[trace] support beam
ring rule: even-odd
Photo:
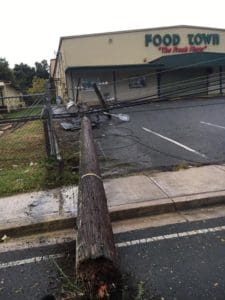
[[[219,83],[220,95],[224,94],[223,93],[222,80],[222,66],[220,66],[219,69]]]
[[[160,100],[161,96],[161,70],[158,70],[157,73],[157,91],[158,97]]]
[[[117,72],[113,71],[113,83],[114,97],[115,101],[117,101],[117,94],[116,79],[116,73]]]

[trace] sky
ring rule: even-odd
[[[180,25],[190,25],[220,28],[225,28],[224,10],[222,6],[223,0],[208,1],[204,0],[139,0],[98,0],[2,0],[0,7],[1,12],[0,23],[0,57],[4,58],[9,62],[11,69],[16,64],[25,63],[33,67],[36,61],[41,62],[44,58],[48,61],[55,56],[59,43],[60,36],[64,36],[85,34],[133,29],[150,28],[165,26]]]

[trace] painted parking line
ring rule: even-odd
[[[201,235],[209,233],[224,231],[225,230],[225,226],[217,226],[219,227],[214,227],[202,229],[192,230],[193,231],[180,232],[169,234],[157,236],[150,237],[139,239],[116,243],[116,247],[119,248],[142,244],[152,243],[165,240],[169,240],[178,238],[189,237],[197,235]],[[43,256],[39,256],[26,259],[19,260],[7,262],[5,263],[0,263],[0,269],[4,269],[34,263],[51,260],[55,260],[60,258],[65,257],[65,253],[59,253],[57,254],[47,255]]]
[[[218,128],[223,129],[225,129],[225,127],[223,126],[222,126],[215,124],[210,123],[202,121],[200,121],[200,123],[206,125]]]
[[[104,151],[100,142],[98,141],[97,140],[98,147],[99,145],[99,150],[100,150],[104,158],[106,159],[106,155]]]
[[[151,130],[144,127],[142,127],[143,130],[150,133],[155,135],[174,144],[188,151],[196,154],[204,158],[208,158],[207,157],[206,155],[195,150],[174,140],[170,138],[164,136],[156,132]]]
[[[174,233],[170,234],[157,236],[139,239],[140,240],[132,240],[124,242],[117,243],[116,246],[117,247],[119,248],[126,247],[134,245],[143,244],[152,243],[165,240],[169,240],[178,238],[189,237],[196,235],[200,235],[209,233],[223,231],[225,230],[225,226],[219,226],[217,227],[202,229],[195,230],[183,232]]]
[[[61,253],[59,254],[55,254],[42,256],[34,257],[31,258],[14,261],[12,261],[4,263],[0,263],[0,269],[2,269],[19,266],[21,265],[25,265],[27,264],[40,262],[44,261],[53,260],[61,258],[65,256],[66,255]]]

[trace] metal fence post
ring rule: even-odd
[[[48,126],[48,112],[46,107],[44,107],[42,113],[43,125],[45,141],[45,144],[47,156],[49,158],[51,155],[51,151],[49,135]]]
[[[44,120],[43,123],[45,134],[46,145],[46,149],[48,157],[50,157],[51,156],[56,158],[57,157],[56,144],[54,129],[52,119],[52,110],[50,98],[50,92],[49,88],[50,86],[48,81],[46,84],[46,89],[45,106],[44,110],[43,115]]]

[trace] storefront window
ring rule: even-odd
[[[145,76],[137,76],[139,77],[135,77],[129,78],[129,87],[130,89],[135,88],[142,88],[146,87],[146,80]]]
[[[95,82],[100,90],[102,86],[104,86],[108,85],[108,82],[106,81],[101,81],[100,78],[95,79],[83,78],[81,80],[81,89],[87,91],[94,91],[93,84],[95,84]]]
[[[93,84],[97,82],[95,80],[82,78],[81,81],[81,86],[82,90],[89,91],[94,91]]]

